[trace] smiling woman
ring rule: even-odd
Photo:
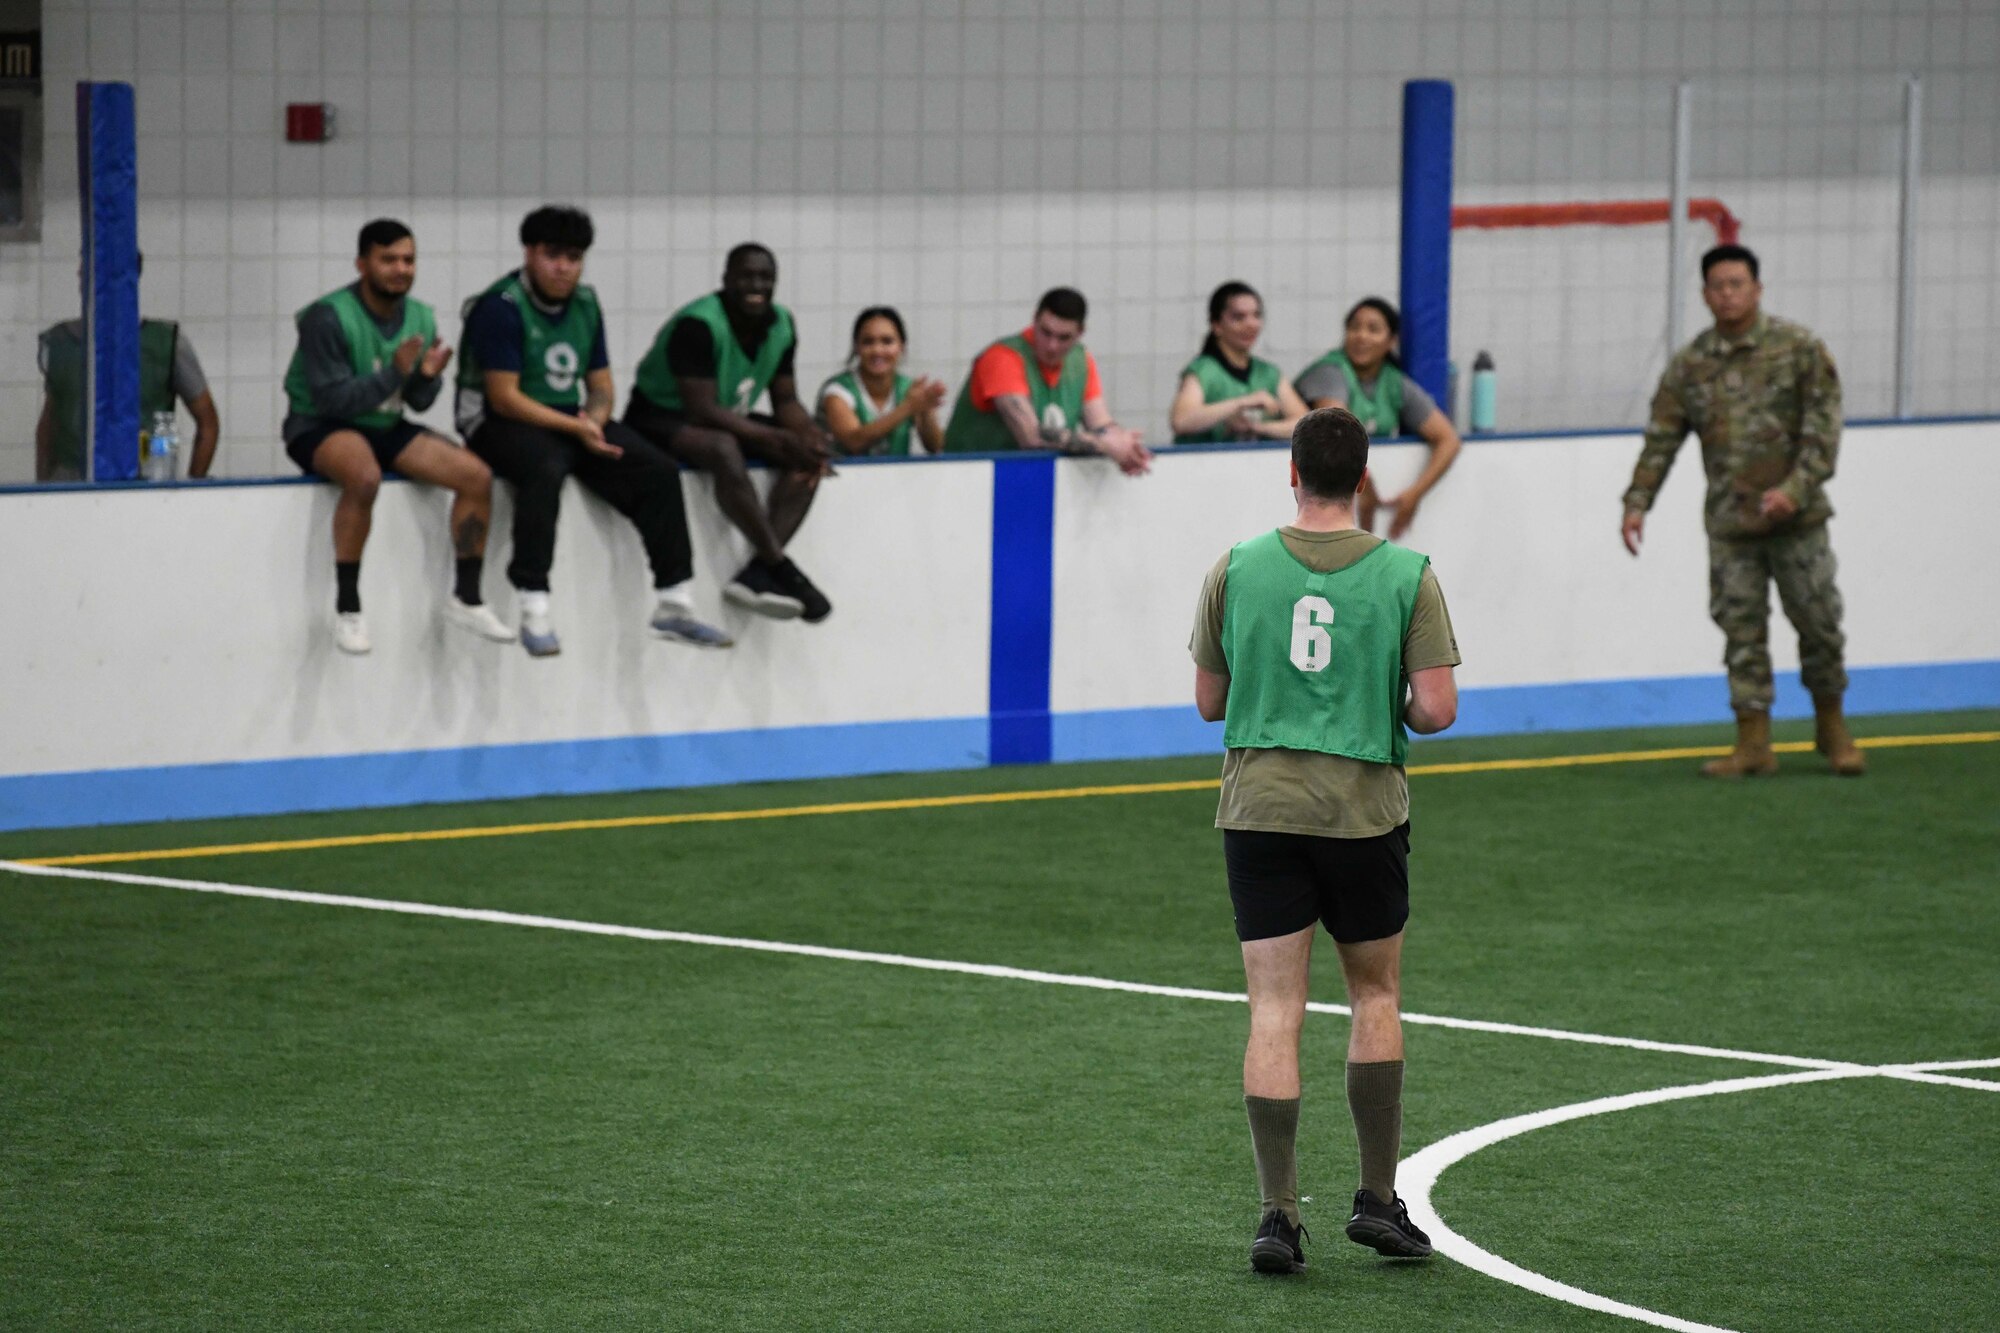
[[[848,368],[824,381],[817,396],[818,419],[846,454],[908,456],[914,453],[940,454],[943,450],[943,436],[934,413],[945,397],[946,385],[925,375],[914,380],[899,369],[908,338],[900,314],[890,306],[871,306],[855,317]],[[921,447],[912,447],[914,434]]]

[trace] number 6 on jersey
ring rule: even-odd
[[[1324,670],[1331,661],[1332,641],[1328,628],[1334,623],[1335,610],[1325,597],[1308,595],[1300,598],[1293,607],[1290,660],[1301,672],[1314,673]]]

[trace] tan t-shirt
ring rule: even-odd
[[[1342,756],[1308,751],[1233,748],[1226,751],[1216,827],[1346,838],[1372,837],[1392,831],[1409,816],[1407,780],[1402,766],[1370,763]],[[1401,654],[1404,675],[1434,667],[1459,665],[1461,661],[1445,601],[1432,569],[1425,567]],[[1330,573],[1352,565],[1382,542],[1381,538],[1355,529],[1321,534],[1284,526],[1279,531],[1289,552],[1316,572]],[[1222,639],[1228,552],[1210,570],[1202,588],[1189,649],[1198,667],[1215,674],[1229,674]]]

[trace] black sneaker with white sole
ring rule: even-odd
[[[1375,1249],[1378,1254],[1390,1257],[1420,1258],[1432,1255],[1433,1249],[1429,1237],[1410,1220],[1404,1201],[1399,1196],[1385,1204],[1365,1188],[1355,1193],[1354,1214],[1346,1225],[1346,1235],[1351,1241]]]
[[[1301,1242],[1309,1237],[1303,1226],[1293,1224],[1281,1210],[1274,1209],[1264,1215],[1250,1249],[1251,1265],[1256,1272],[1270,1274],[1298,1274],[1307,1270]]]
[[[809,623],[817,623],[825,619],[832,610],[831,603],[791,559],[787,558],[775,569],[776,578],[785,590],[799,599],[802,605],[802,618]]]
[[[774,619],[790,619],[799,617],[807,608],[805,602],[779,574],[780,566],[769,566],[753,557],[724,588],[724,599],[732,604]]]

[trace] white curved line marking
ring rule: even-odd
[[[1492,1254],[1453,1230],[1439,1215],[1430,1197],[1444,1170],[1493,1144],[1556,1124],[1673,1101],[1760,1090],[1787,1085],[1863,1077],[1884,1077],[1946,1084],[2000,1092],[2000,1083],[1930,1073],[1932,1069],[1996,1067],[2000,1059],[1881,1067],[1849,1065],[1802,1072],[1733,1079],[1607,1097],[1505,1119],[1449,1136],[1415,1153],[1399,1165],[1397,1183],[1414,1221],[1431,1234],[1435,1250],[1485,1275],[1559,1301],[1684,1333],[1731,1333],[1727,1330],[1617,1301],[1546,1277]]]

